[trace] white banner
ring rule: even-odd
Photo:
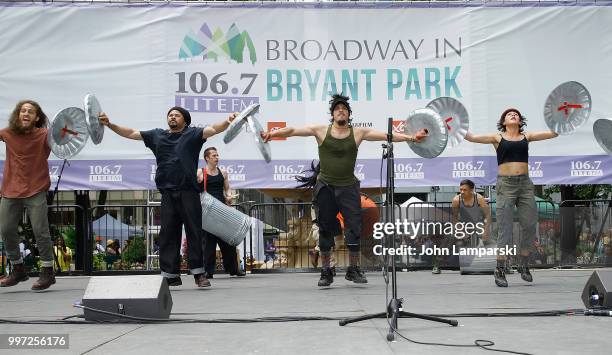
[[[422,9],[417,4],[296,4],[264,3],[223,6],[215,5],[26,4],[0,3],[0,126],[5,126],[16,102],[27,97],[38,101],[49,117],[67,106],[81,106],[85,93],[95,93],[113,123],[137,129],[165,128],[167,108],[177,104],[191,111],[194,125],[205,125],[220,120],[256,101],[261,105],[259,118],[265,128],[325,123],[330,117],[328,103],[330,92],[343,92],[351,97],[354,126],[386,130],[387,117],[393,117],[397,127],[413,109],[422,108],[435,97],[448,96],[461,100],[470,114],[470,128],[475,134],[493,133],[502,110],[516,106],[528,119],[528,131],[547,130],[543,117],[544,101],[556,86],[567,81],[579,81],[591,92],[592,116],[576,133],[549,141],[530,144],[530,155],[538,161],[537,170],[551,161],[549,170],[533,175],[543,183],[611,183],[612,175],[611,158],[596,144],[591,126],[597,118],[612,117],[612,70],[612,8],[609,2],[588,5],[456,6],[448,3]],[[213,137],[205,146],[217,146],[222,160],[236,171],[235,181],[239,187],[293,187],[291,176],[301,172],[317,154],[315,138],[296,138],[271,142],[273,162],[266,167],[249,134],[242,133],[229,145],[222,144],[222,135]],[[74,160],[83,161],[84,178],[74,177],[74,186],[96,188],[150,187],[152,153],[140,142],[127,140],[107,130],[99,147],[90,142]],[[494,181],[495,167],[493,146],[465,143],[446,149],[439,159],[422,160],[404,144],[396,144],[395,156],[404,166],[398,186],[450,184],[467,175],[484,184]],[[380,143],[364,142],[359,152],[366,187],[378,185],[378,160],[381,154]],[[127,178],[90,178],[98,170],[116,170],[116,161],[138,160],[143,171],[142,183],[121,184]],[[598,166],[594,175],[574,175],[576,161],[581,166]],[[5,147],[0,143],[0,159],[4,159]]]

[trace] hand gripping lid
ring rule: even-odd
[[[253,115],[247,117],[247,121],[251,132],[254,138],[258,149],[268,164],[271,160],[271,149],[269,143],[264,142],[263,138],[261,137],[261,133],[265,132],[259,122]]]
[[[448,143],[452,147],[459,145],[469,130],[469,116],[467,110],[461,102],[451,97],[439,97],[428,103],[427,108],[432,109],[438,113],[446,126],[448,133]]]
[[[48,143],[53,153],[60,159],[69,159],[82,150],[86,143],[88,138],[88,130],[85,117],[85,113],[82,109],[75,107],[68,107],[57,113],[54,118],[48,133]]]
[[[96,145],[100,143],[102,140],[104,132],[104,126],[100,122],[98,117],[102,110],[101,106],[98,101],[94,94],[87,94],[84,99],[84,108],[85,112],[88,131],[92,141]]]
[[[572,133],[588,120],[592,107],[590,92],[581,84],[574,81],[570,81],[561,84],[554,89],[548,97],[545,103],[544,110],[544,118],[546,123],[549,128],[559,134],[564,135]]]
[[[247,121],[247,117],[257,115],[259,108],[259,104],[252,104],[242,111],[233,121],[228,128],[225,134],[223,139],[224,143],[228,144],[240,133],[241,129]]]
[[[405,134],[414,135],[421,129],[427,129],[428,135],[420,143],[412,142],[407,143],[415,153],[424,158],[432,158],[436,157],[442,153],[446,147],[448,140],[448,132],[445,124],[438,113],[429,108],[423,108],[412,111],[409,115],[406,121],[405,130]]]

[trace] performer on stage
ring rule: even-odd
[[[502,113],[497,125],[499,132],[485,135],[475,135],[468,132],[465,139],[473,143],[492,144],[495,148],[497,153],[498,173],[496,188],[497,195],[496,204],[496,217],[498,225],[498,235],[497,246],[503,248],[512,243],[513,207],[517,207],[519,220],[523,233],[520,246],[520,261],[519,269],[522,279],[528,282],[532,282],[533,278],[529,270],[529,257],[534,248],[537,224],[537,211],[534,192],[534,186],[529,176],[528,171],[529,143],[554,138],[559,135],[553,131],[525,132],[526,120],[516,108],[509,108]],[[494,274],[496,286],[503,287],[508,286],[504,271],[505,261],[505,256],[498,256],[496,269]]]
[[[188,240],[188,259],[190,270],[198,287],[207,287],[211,285],[205,274],[202,251],[202,214],[199,196],[200,189],[196,175],[199,153],[206,139],[225,130],[238,113],[231,114],[226,121],[219,122],[205,128],[190,127],[191,119],[190,113],[182,107],[172,107],[167,114],[168,130],[159,128],[146,131],[141,131],[112,124],[105,113],[100,113],[100,121],[122,137],[137,140],[143,140],[145,145],[155,154],[157,166],[155,182],[157,187],[162,194],[161,209],[160,253],[160,265],[161,273],[171,287],[183,284],[180,277],[180,247],[183,223],[184,224]]]
[[[232,200],[229,181],[227,174],[224,170],[218,168],[219,155],[215,147],[205,148],[203,156],[208,166],[198,170],[197,175],[198,183],[203,185],[203,190],[224,203],[228,205],[232,205]],[[230,245],[220,238],[203,230],[203,248],[206,277],[212,279],[216,268],[216,248],[218,243],[222,254],[224,269],[232,276],[243,277],[247,275],[239,268],[237,257],[236,247]]]
[[[5,287],[13,286],[28,279],[19,246],[20,238],[17,232],[19,222],[22,217],[22,211],[25,206],[31,222],[42,266],[39,278],[32,286],[32,290],[43,290],[48,288],[56,282],[53,269],[53,245],[49,230],[46,194],[50,186],[48,160],[51,150],[47,142],[47,117],[37,102],[30,100],[25,100],[17,103],[9,119],[9,126],[0,130],[0,141],[4,141],[6,145],[6,159],[4,167],[2,187],[2,199],[0,203],[0,234],[4,240],[8,258],[13,266],[9,276],[0,282],[0,286]]]
[[[441,248],[447,248],[451,249],[455,246],[460,247],[468,247],[472,246],[473,237],[480,238],[484,244],[489,244],[489,233],[491,217],[490,207],[483,196],[474,192],[475,185],[473,181],[467,179],[460,181],[460,193],[453,198],[451,205],[453,223],[470,223],[474,225],[482,222],[484,231],[482,234],[466,234],[464,238],[458,239],[452,236],[441,236],[437,238]],[[432,274],[441,274],[440,261],[445,256],[434,256]]]
[[[322,271],[318,286],[328,286],[334,281],[330,265],[331,249],[334,244],[337,223],[336,218],[337,213],[341,212],[344,218],[345,227],[344,232],[346,244],[349,251],[349,266],[345,278],[356,283],[367,283],[367,279],[361,270],[359,264],[361,225],[360,183],[354,174],[354,170],[359,146],[362,141],[384,141],[388,138],[386,133],[367,128],[353,128],[351,124],[351,110],[348,97],[341,95],[335,94],[330,101],[331,125],[314,125],[301,128],[288,127],[261,134],[266,142],[275,137],[289,137],[298,136],[305,137],[314,136],[318,144],[318,149],[320,164],[320,169],[313,193],[313,201],[320,230],[319,244],[321,251]],[[397,133],[393,134],[393,142],[420,141],[426,136],[425,131],[421,131],[414,136]]]

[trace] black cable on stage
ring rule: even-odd
[[[530,353],[501,349],[497,349],[489,348],[495,345],[494,341],[480,339],[474,340],[474,344],[451,344],[445,343],[427,342],[417,341],[409,338],[400,333],[397,329],[393,328],[389,322],[389,325],[393,331],[395,333],[402,338],[410,342],[421,345],[442,346],[449,347],[472,348],[479,348],[484,350],[515,354],[524,355],[534,355]]]
[[[162,319],[130,316],[106,311],[75,304],[75,307],[90,310],[94,312],[111,315],[118,318],[122,318],[146,322],[159,323],[244,323],[271,322],[321,321],[335,321],[343,319],[339,317],[333,317],[313,316],[309,317],[301,316],[282,316],[250,318],[208,319]],[[468,313],[446,314],[429,314],[427,315],[438,317],[532,317],[555,316],[576,316],[580,315],[587,316],[611,316],[612,311],[573,309],[566,310],[553,310],[529,312],[503,313],[504,312],[490,313]],[[83,319],[85,317],[81,314],[68,316],[57,320],[26,320],[0,319],[0,324],[76,324],[99,323],[109,323],[106,321],[76,321],[70,319],[77,318]]]

